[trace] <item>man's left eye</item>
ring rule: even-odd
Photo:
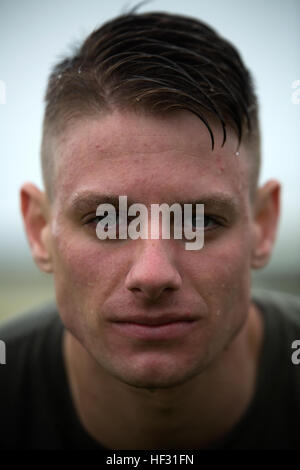
[[[220,225],[219,221],[215,218],[209,215],[204,215],[204,219],[203,228],[205,229],[209,229],[214,228]],[[196,228],[200,226],[200,222],[195,215],[195,216],[192,217],[192,222],[193,228]]]
[[[216,219],[208,215],[205,215],[204,218],[204,228],[210,228],[215,226],[219,224]]]

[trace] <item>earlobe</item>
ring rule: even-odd
[[[45,272],[52,272],[51,242],[50,237],[50,233],[49,218],[50,216],[48,204],[44,193],[31,183],[25,183],[22,187],[20,192],[21,200],[21,208],[24,224],[32,255],[38,267]]]
[[[276,180],[271,180],[257,190],[256,198],[254,206],[253,248],[252,248],[251,267],[255,269],[261,268],[267,264],[270,258],[275,240],[279,218],[280,206],[280,185]]]

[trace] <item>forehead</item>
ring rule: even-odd
[[[204,124],[190,112],[183,111],[160,117],[121,111],[114,111],[113,113],[98,117],[79,120],[69,127],[56,143],[55,172],[56,197],[65,204],[82,192],[100,192],[113,195],[125,194],[138,202],[175,202],[179,197],[189,199],[210,191],[222,193],[239,198],[249,191],[249,170],[245,147],[241,146],[237,157],[237,140],[233,132],[228,134],[226,144],[221,148],[223,136],[221,129],[216,125],[212,126],[216,144],[212,151],[210,136]]]

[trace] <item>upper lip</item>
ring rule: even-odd
[[[195,320],[195,318],[187,314],[178,315],[180,314],[168,313],[170,314],[165,314],[153,316],[147,315],[132,315],[129,317],[122,319],[117,319],[113,321],[120,323],[129,323],[145,325],[150,326],[157,326],[171,323],[180,322],[190,322]]]

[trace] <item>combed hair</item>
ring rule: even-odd
[[[211,27],[196,19],[180,15],[158,12],[139,14],[132,12],[120,16],[107,22],[91,33],[72,55],[60,61],[54,68],[50,76],[45,97],[46,106],[44,120],[42,151],[42,168],[46,190],[51,193],[51,184],[49,175],[53,164],[48,139],[62,134],[71,121],[116,109],[136,110],[141,109],[147,112],[160,115],[178,110],[187,110],[195,114],[205,125],[209,133],[213,150],[215,141],[211,123],[217,119],[223,130],[223,146],[226,141],[226,131],[229,127],[235,129],[239,143],[243,140],[254,149],[252,153],[254,173],[253,177],[256,183],[259,169],[259,133],[257,100],[251,76],[234,46],[215,32]]]

